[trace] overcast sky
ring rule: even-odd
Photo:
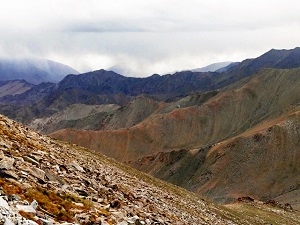
[[[273,48],[278,49],[288,49],[300,46],[300,0],[294,0],[205,0],[71,0],[1,0],[0,15],[0,57],[34,57],[51,59],[68,65],[82,72],[115,66],[123,69],[130,76],[148,76],[154,73],[162,74],[178,70],[191,69],[222,61],[239,61],[247,58],[256,57]]]

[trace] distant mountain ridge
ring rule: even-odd
[[[50,60],[40,59],[5,59],[1,58],[0,61],[0,80],[4,81],[9,80],[25,80],[30,83],[35,84],[39,84],[43,82],[59,82],[65,76],[69,74],[78,74],[79,72],[72,68],[66,65],[56,62]]]
[[[216,72],[220,69],[224,68],[233,63],[234,62],[220,62],[211,64],[201,68],[192,69],[191,71],[194,72]]]
[[[272,50],[255,59],[248,59],[234,65],[230,64],[228,70],[222,73],[214,72],[196,72],[188,71],[178,72],[174,74],[161,75],[155,74],[149,77],[143,78],[126,77],[111,71],[99,70],[78,75],[68,75],[63,80],[56,84],[52,83],[42,83],[21,94],[12,96],[6,96],[0,99],[2,106],[0,112],[26,124],[30,123],[33,119],[41,117],[47,117],[59,112],[64,109],[73,104],[86,104],[90,105],[109,104],[116,104],[120,106],[125,106],[137,96],[142,95],[157,101],[174,102],[194,92],[202,93],[217,90],[249,76],[266,67],[278,67],[287,68],[300,66],[300,48],[296,48],[291,50]]]
[[[252,59],[247,59],[236,65],[228,69],[225,73],[225,75],[219,75],[219,86],[225,86],[229,84],[249,76],[258,72],[264,68],[272,68],[285,69],[296,68],[300,67],[300,47],[296,47],[296,48],[288,50],[285,49],[281,50],[271,49],[271,50],[256,58]]]
[[[231,68],[238,65],[240,62],[233,62],[228,65],[224,67],[217,69],[215,72],[221,73],[226,72]]]

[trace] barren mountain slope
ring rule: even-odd
[[[15,80],[11,81],[0,81],[0,98],[9,95],[14,95],[21,94],[32,88],[34,85],[31,84],[23,80]]]
[[[44,117],[33,120],[28,126],[38,131],[46,134],[54,132],[58,130],[68,128],[90,130],[111,130],[131,127],[141,122],[151,115],[154,114],[168,113],[179,108],[183,108],[195,105],[200,105],[217,94],[217,90],[212,92],[202,93],[194,93],[175,102],[160,102],[144,96],[137,96],[129,103],[122,107],[114,104],[94,105],[74,104],[59,112],[49,117]]]
[[[131,165],[154,176],[175,184],[179,185],[215,201],[223,203],[233,201],[242,196],[247,196],[264,201],[276,199],[283,204],[290,203],[294,209],[300,209],[298,192],[300,181],[299,175],[300,157],[300,131],[300,113],[299,108],[296,111],[261,124],[239,135],[206,148],[190,150],[182,150],[170,152],[159,153],[155,155],[142,158],[131,163]]]
[[[300,156],[298,153],[300,136],[298,130],[300,126],[298,113],[300,100],[299,92],[300,82],[300,69],[285,70],[265,69],[251,78],[246,79],[223,90],[217,95],[201,105],[184,108],[179,108],[169,113],[152,115],[142,122],[131,128],[112,131],[88,131],[64,130],[56,132],[52,136],[82,145],[118,159],[155,176],[186,188],[218,202],[225,203],[231,202],[242,196],[249,196],[264,201],[276,198],[285,204],[288,199],[293,203],[293,207],[298,208],[297,197],[291,196],[292,191],[298,191],[300,182],[299,177]]]
[[[224,207],[207,202],[198,196],[180,188],[156,179],[121,164],[102,155],[93,153],[81,147],[55,141],[47,137],[42,136],[23,126],[0,115],[0,183],[2,187],[0,206],[0,219],[7,222],[16,220],[20,224],[71,224],[63,221],[74,222],[78,224],[96,224],[109,225],[116,224],[123,225],[136,224],[140,225],[147,224],[196,224],[275,224],[280,225],[284,224],[295,225],[300,223],[300,217],[296,212],[276,206],[270,206],[256,201],[249,204],[243,200]],[[7,196],[10,205],[4,203]],[[25,221],[23,216],[30,220]]]
[[[35,119],[29,124],[29,128],[30,127],[37,131],[44,133],[50,133],[60,129],[67,128],[65,127],[71,128],[75,127],[78,129],[90,129],[98,124],[98,120],[102,117],[105,117],[120,108],[120,106],[114,104],[96,105],[74,104],[61,111],[56,113],[50,117],[46,117]]]
[[[168,113],[152,115],[134,127],[112,131],[92,131],[62,130],[54,133],[53,137],[75,143],[103,153],[121,161],[130,161],[161,152],[183,149],[187,150],[209,146],[226,139],[234,136],[248,129],[266,119],[277,116],[284,112],[287,108],[300,102],[300,96],[298,95],[300,84],[300,69],[282,70],[270,69],[266,69],[255,75],[246,83],[242,80],[240,84],[233,85],[233,89],[223,91],[200,106],[193,106],[185,108],[179,108]],[[114,140],[112,144],[109,140]]]
[[[51,133],[58,130],[68,128],[98,130],[112,130],[114,129],[131,127],[145,119],[154,112],[161,107],[161,103],[143,96],[138,96],[125,106],[122,107],[115,104],[93,105],[75,104],[68,107],[64,110],[55,114],[50,117],[47,117],[36,119],[29,124],[29,126],[43,133]],[[88,113],[79,113],[83,111]]]

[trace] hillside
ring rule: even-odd
[[[0,81],[0,98],[9,95],[18,95],[23,93],[31,89],[34,85],[31,84],[23,80],[14,80],[10,81]]]
[[[245,79],[222,90],[218,94],[199,105],[177,108],[170,112],[153,114],[135,126],[126,129],[99,131],[83,131],[69,129],[58,131],[52,134],[53,137],[79,144],[129,164],[139,169],[203,195],[215,201],[225,203],[232,202],[240,196],[250,196],[263,201],[275,198],[298,188],[297,171],[299,159],[295,152],[298,146],[298,132],[293,128],[298,126],[298,121],[290,118],[296,117],[300,98],[298,94],[300,83],[300,69],[281,70],[273,69],[265,69],[249,78]],[[269,121],[269,125],[265,129],[272,131],[265,138],[251,130]],[[286,119],[283,125],[277,121],[281,116]],[[252,137],[242,139],[243,135],[249,136],[248,132],[254,132]],[[283,164],[279,164],[284,156],[288,160]],[[270,158],[274,158],[274,168],[270,164]],[[277,151],[272,144],[280,143]],[[282,132],[277,133],[278,126],[282,126]],[[261,168],[267,170],[266,172],[255,170]],[[262,176],[258,180],[258,175]]]
[[[25,222],[22,216],[28,219],[27,223],[33,224],[44,223],[60,224],[64,221],[82,224],[139,224],[258,224],[262,222],[275,221],[275,224],[297,224],[300,218],[293,212],[280,208],[276,208],[257,202],[251,205],[241,202],[223,207],[207,202],[195,195],[185,190],[161,181],[118,163],[115,161],[77,146],[58,142],[45,136],[40,135],[31,130],[0,115],[0,158],[1,176],[0,181],[2,188],[1,195],[7,195],[10,206],[2,198],[1,218],[8,222],[12,220],[20,221],[21,224]],[[256,218],[247,219],[252,213],[257,213]],[[36,202],[25,206],[25,201]]]
[[[120,160],[114,153],[122,155],[124,161],[128,161],[140,156],[145,156],[163,151],[175,150],[183,148],[187,149],[191,149],[208,146],[238,134],[266,119],[280,114],[285,111],[287,107],[299,103],[298,88],[300,84],[299,73],[299,69],[287,70],[282,70],[266,69],[252,77],[249,81],[245,80],[233,85],[229,88],[219,92],[218,94],[202,104],[188,107],[178,108],[168,113],[160,113],[154,114],[144,120],[140,123],[127,129],[122,129],[111,132],[109,131],[89,131],[77,131],[80,136],[86,133],[90,137],[97,137],[95,141],[85,143],[84,139],[77,140],[76,130],[68,130],[56,132],[57,137],[64,138],[63,133],[72,133],[67,140],[75,143],[79,140],[79,143],[96,150],[105,151],[111,156]],[[110,151],[104,143],[107,138],[107,134],[119,141],[114,143],[117,146],[110,145],[115,151]],[[102,145],[96,149],[91,146],[98,146],[97,141]]]
[[[74,104],[59,112],[49,117],[39,118],[32,121],[29,126],[42,133],[48,134],[58,130],[68,128],[90,130],[113,130],[123,128],[129,128],[141,122],[151,115],[156,114],[167,113],[179,108],[202,104],[203,103],[217,94],[217,90],[212,92],[200,93],[195,93],[188,96],[177,101],[168,103],[164,102],[160,102],[144,96],[138,96],[134,98],[127,104],[121,107],[117,105],[110,104],[98,105],[94,105]],[[99,111],[95,109],[102,109]]]

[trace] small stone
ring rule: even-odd
[[[127,219],[127,222],[130,224],[135,224],[136,221],[140,219],[139,218],[136,214],[136,216],[131,217]]]
[[[114,201],[110,203],[110,207],[115,209],[119,209],[121,206],[121,205],[120,201],[116,200],[114,200]]]
[[[42,218],[39,218],[39,221],[44,225],[52,225],[54,224],[50,221]]]
[[[36,214],[36,210],[30,205],[21,205],[17,204],[16,207],[18,211],[23,211],[27,213],[31,213]]]
[[[101,225],[109,225],[109,223],[105,222],[107,221],[101,220]]]
[[[4,170],[0,170],[0,173],[1,177],[12,178],[16,180],[20,179],[19,178],[19,177],[15,172],[8,170],[10,171]]]
[[[0,197],[0,207],[2,207],[8,210],[9,208],[9,206],[6,200],[3,199],[3,197]]]
[[[38,167],[39,164],[40,163],[35,160],[27,156],[24,156],[23,159],[28,162],[34,165],[37,165]]]
[[[100,203],[104,202],[104,199],[103,198],[99,198],[98,197],[97,202]]]
[[[117,224],[118,225],[127,225],[129,224],[125,221],[123,221]]]
[[[38,206],[38,202],[35,200],[33,200],[30,206],[36,210]]]
[[[9,218],[6,218],[5,221],[4,225],[15,225],[14,221],[13,223]]]
[[[84,204],[82,203],[77,203],[75,202],[74,204],[79,207],[84,207]]]
[[[71,162],[69,165],[74,167],[75,168],[79,171],[81,172],[85,172],[85,170],[75,162]]]
[[[8,196],[9,201],[20,201],[21,199],[21,197],[20,196],[16,194],[13,194]]]
[[[0,159],[3,159],[5,156],[2,150],[0,150]]]
[[[31,169],[31,174],[36,177],[42,180],[46,179],[45,178],[45,172],[42,170],[38,168],[34,167],[32,168]]]
[[[30,225],[39,225],[39,224],[31,220],[25,220],[25,223],[23,224]]]
[[[22,183],[21,186],[21,188],[25,190],[33,187],[28,183]]]

